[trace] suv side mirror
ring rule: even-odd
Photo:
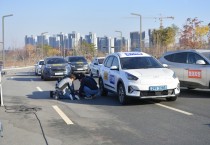
[[[111,66],[110,69],[111,70],[119,70],[119,67],[115,66]]]
[[[197,59],[196,64],[202,65],[205,65],[206,64],[204,60],[198,60]]]
[[[162,64],[164,68],[168,68],[169,66],[166,64]]]

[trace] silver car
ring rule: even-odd
[[[164,54],[163,55],[159,60],[162,64],[167,64],[170,69],[174,70],[174,71],[179,79],[181,87],[187,87],[188,89],[201,88],[205,89],[210,88],[210,50],[192,49],[188,49],[190,50],[181,50],[168,52]]]
[[[99,70],[101,66],[103,63],[105,57],[95,57],[92,61],[89,66],[90,68],[90,76],[95,76],[99,77]]]
[[[44,63],[44,60],[40,60],[34,65],[35,67],[35,75],[41,75],[41,68]]]

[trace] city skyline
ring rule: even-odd
[[[168,1],[162,0],[156,1],[152,0],[144,1],[140,0],[124,1],[117,0],[113,1],[109,0],[105,1],[89,0],[91,1],[72,1],[67,0],[55,1],[47,0],[43,1],[39,0],[28,3],[22,0],[16,1],[8,1],[0,0],[0,17],[10,14],[14,15],[5,19],[5,48],[12,47],[24,47],[24,35],[38,35],[44,32],[48,32],[49,35],[56,34],[62,32],[70,32],[74,30],[81,33],[81,35],[87,34],[90,32],[94,32],[100,37],[106,36],[111,37],[119,37],[119,33],[115,31],[122,31],[122,37],[129,38],[130,32],[139,31],[140,28],[139,17],[130,14],[133,13],[142,14],[142,31],[148,31],[148,29],[158,29],[160,26],[160,21],[158,18],[163,17],[163,25],[165,28],[174,24],[180,28],[185,24],[187,18],[191,18],[198,17],[199,20],[203,21],[202,25],[206,25],[210,22],[208,14],[210,1],[204,0],[199,1],[194,0],[176,1]],[[165,17],[174,17],[174,19],[165,19]],[[0,41],[2,40],[2,36],[0,34]]]
[[[47,35],[47,31],[44,35],[39,35],[35,36],[31,35],[28,36],[27,34],[25,37],[25,45],[29,45],[27,44],[33,45],[38,47],[42,47],[42,45],[48,45],[54,48],[64,49],[64,48],[69,50],[71,49],[78,48],[80,44],[84,41],[90,44],[93,44],[96,50],[107,52],[110,51],[112,47],[113,49],[113,51],[120,51],[120,50],[122,47],[127,50],[128,50],[138,47],[136,46],[137,44],[139,48],[139,32],[131,32],[131,34],[133,33],[137,33],[137,38],[133,38],[131,39],[135,39],[134,42],[136,45],[131,45],[134,47],[131,47],[130,41],[124,37],[113,37],[115,38],[105,36],[103,37],[97,37],[97,34],[92,32],[90,32],[84,36],[82,36],[79,32],[73,31],[71,32],[73,33],[62,33],[50,35]],[[106,50],[105,48],[106,46]]]

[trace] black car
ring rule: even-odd
[[[54,56],[56,57],[48,57],[44,59],[44,64],[41,68],[41,79],[48,80],[46,79],[59,78],[66,76],[66,75],[70,75],[71,71],[71,68],[68,63],[64,58],[59,56]]]
[[[64,59],[66,59],[67,62],[68,60],[69,65],[70,63],[72,73],[76,74],[77,73],[89,73],[89,65],[86,59],[84,58],[86,57],[80,56],[68,56]]]

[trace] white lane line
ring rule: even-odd
[[[155,103],[155,105],[157,105],[171,110],[182,113],[188,115],[193,115],[193,114],[182,110],[171,107],[158,103]]]
[[[67,125],[71,124],[75,124],[62,112],[63,111],[59,109],[58,106],[54,105],[55,106],[52,106],[61,117],[66,123]]]
[[[40,87],[36,87],[38,91],[42,92],[43,91]]]

